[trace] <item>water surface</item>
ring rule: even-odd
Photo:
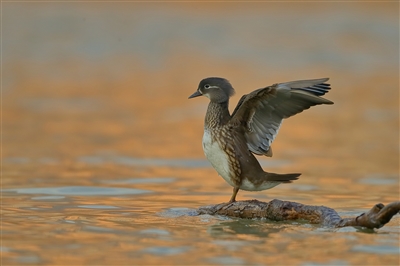
[[[274,158],[259,158],[265,170],[279,173],[302,172],[299,181],[262,192],[239,192],[238,199],[271,200],[275,198],[335,208],[343,217],[360,215],[379,202],[386,204],[399,199],[399,123],[398,50],[399,44],[398,3],[88,3],[2,3],[2,171],[1,186],[2,208],[1,262],[5,265],[320,265],[399,265],[399,215],[379,231],[352,227],[332,229],[300,222],[274,222],[266,220],[248,220],[196,214],[195,208],[228,201],[232,190],[204,158],[201,145],[203,120],[207,104],[206,98],[187,99],[195,90],[200,79],[209,76],[221,76],[229,79],[238,92],[231,102],[231,111],[241,95],[254,89],[280,82],[305,78],[330,77],[333,90],[326,97],[334,101],[335,105],[315,107],[285,121],[273,145]]]

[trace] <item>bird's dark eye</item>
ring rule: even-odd
[[[208,85],[207,83],[204,87],[205,89],[209,89],[210,87],[209,83]]]

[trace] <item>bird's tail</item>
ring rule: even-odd
[[[271,173],[265,172],[266,179],[269,181],[275,181],[283,183],[293,183],[291,182],[298,179],[298,177],[302,174],[298,173],[282,174]]]

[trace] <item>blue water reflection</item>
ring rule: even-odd
[[[22,194],[45,194],[54,195],[77,196],[103,196],[126,195],[136,195],[150,193],[152,192],[148,190],[135,189],[129,188],[94,187],[88,186],[72,186],[70,187],[63,187],[33,188],[23,188],[7,189],[3,189],[2,192],[8,192]]]

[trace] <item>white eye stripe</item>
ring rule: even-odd
[[[207,89],[211,89],[220,88],[217,86],[212,86],[208,84],[207,84],[203,86],[205,87],[203,88]]]

